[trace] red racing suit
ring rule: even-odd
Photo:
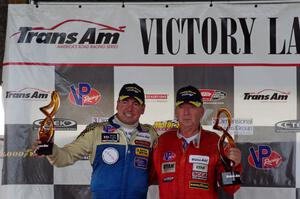
[[[158,142],[154,150],[153,157],[153,167],[151,175],[151,178],[157,180],[159,185],[160,199],[218,199],[218,183],[220,179],[220,173],[224,171],[224,168],[221,161],[217,147],[219,136],[215,133],[201,129],[199,132],[200,135],[190,143],[184,151],[183,146],[183,138],[180,138],[178,131],[170,131],[163,134],[159,137]],[[223,189],[228,193],[232,194],[240,188],[240,185],[223,186]],[[242,169],[241,164],[234,168],[237,171],[241,172]]]

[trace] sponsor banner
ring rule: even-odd
[[[228,131],[232,135],[253,135],[253,119],[232,118],[231,118],[231,125]],[[219,125],[221,125],[225,130],[228,126],[227,118],[220,118],[219,121]],[[217,118],[213,118],[212,121],[212,127],[215,123]]]
[[[55,72],[55,76],[56,90],[60,93],[60,97],[61,101],[59,110],[56,115],[57,118],[69,118],[73,120],[77,121],[78,124],[87,124],[91,123],[92,118],[105,118],[110,117],[113,113],[114,108],[113,87],[113,67],[71,67],[74,65],[70,65],[70,67],[56,67]]]
[[[279,121],[285,120],[288,118],[297,118],[297,102],[296,71],[296,67],[259,67],[255,68],[251,67],[238,67],[234,69],[234,118],[253,118],[253,125],[258,126],[272,126]]]
[[[199,65],[198,67],[178,67],[174,68],[174,85],[176,94],[177,90],[184,86],[191,85],[195,86],[200,91],[203,96],[203,101],[205,110],[204,115],[201,121],[201,125],[211,125],[212,118],[216,117],[218,109],[225,107],[230,110],[233,110],[233,85],[234,87],[233,76],[234,72],[233,67],[207,67]]]
[[[54,118],[54,127],[56,131],[63,130],[68,131],[76,131],[77,129],[77,122],[73,120],[61,118]],[[40,119],[33,122],[33,130],[34,128],[36,130],[40,128],[40,123],[45,119]],[[47,125],[45,128],[47,129]]]
[[[210,64],[239,63],[289,63],[294,64],[299,62],[298,56],[300,52],[297,34],[300,27],[298,14],[299,4],[267,5],[257,8],[250,4],[217,4],[210,8],[206,3],[181,4],[173,4],[167,9],[161,5],[131,5],[124,9],[118,5],[82,5],[82,8],[75,8],[71,5],[44,5],[37,8],[33,5],[9,5],[6,46],[11,46],[6,50],[5,63],[14,62],[24,62],[23,57],[30,57],[30,62],[49,63],[66,63],[66,57],[70,63],[132,63],[147,64],[155,62],[180,64],[184,62]],[[288,59],[284,59],[284,55],[288,55]],[[73,12],[66,12],[70,8]],[[282,14],[287,10],[289,14]],[[33,54],[30,52],[44,52]]]
[[[295,187],[296,173],[296,159],[295,154],[296,150],[296,146],[294,142],[274,142],[268,143],[249,143],[237,144],[238,148],[240,148],[244,158],[242,159],[243,169],[248,172],[243,172],[241,177],[244,186],[250,186],[254,187],[258,186],[271,187],[277,186],[282,187]]]
[[[8,68],[4,67],[3,70],[3,76],[2,76],[4,84],[3,85],[3,95],[5,119],[5,124],[29,124],[38,119],[39,119],[45,116],[38,108],[47,105],[50,101],[51,93],[54,89],[54,67],[46,67],[38,66],[33,68],[29,66],[13,66]]]
[[[299,198],[299,194],[297,198],[296,195],[296,189],[294,188],[289,188],[283,187],[285,188],[279,187],[262,187],[264,186],[256,187],[247,187],[243,186],[239,191],[238,190],[234,196],[234,199],[254,199],[252,198],[259,199],[265,198],[272,199],[281,199],[285,198],[292,199],[297,199]]]
[[[133,82],[138,84],[144,89],[146,109],[140,120],[142,124],[143,123],[153,124],[157,121],[164,121],[174,117],[174,96],[173,89],[174,91],[173,68],[171,67],[114,67],[114,81],[115,91],[114,95],[115,99],[115,105],[118,98],[119,91],[123,85],[123,84]]]
[[[276,123],[275,126],[275,132],[282,133],[296,133],[300,132],[300,120],[284,120],[286,121],[281,121]]]

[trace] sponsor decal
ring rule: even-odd
[[[193,163],[204,164],[208,165],[209,161],[209,156],[195,155],[190,155],[189,158],[189,163]]]
[[[135,149],[135,154],[139,156],[149,157],[149,150],[147,149],[142,148],[138,147]]]
[[[161,133],[171,130],[179,129],[178,128],[179,124],[178,123],[176,120],[168,120],[166,121],[158,121],[154,122],[153,127],[156,131],[156,132]]]
[[[109,118],[107,117],[92,117],[91,119],[91,123],[98,123],[107,122]]]
[[[193,169],[191,170],[195,171],[206,172],[208,171],[208,165],[206,164],[193,164]]]
[[[248,92],[244,93],[244,95],[243,99],[248,101],[252,101],[269,102],[285,102],[287,101],[290,94],[290,92],[276,90],[274,89],[263,89],[263,90],[256,92]]]
[[[142,169],[147,169],[148,165],[148,159],[143,157],[135,157],[134,162],[134,167]]]
[[[174,173],[175,172],[175,168],[176,164],[175,162],[165,162],[167,163],[162,163],[162,173]]]
[[[78,87],[77,89],[73,83],[73,86],[72,84],[70,89],[71,91],[69,94],[69,101],[73,104],[75,105],[84,107],[85,106],[89,106],[97,104],[101,99],[102,97],[100,93],[100,92],[95,89],[92,88],[90,84],[86,83],[80,83],[79,82]]]
[[[104,149],[102,153],[102,158],[105,163],[110,165],[114,164],[118,161],[119,157],[119,152],[117,151],[118,150],[112,147],[107,147],[109,148]]]
[[[107,125],[103,126],[103,128],[104,132],[111,133],[109,132],[113,132],[117,129],[111,125]]]
[[[164,161],[171,161],[175,160],[176,156],[176,154],[175,153],[171,151],[168,151],[164,153],[163,158]]]
[[[275,132],[280,133],[289,133],[300,132],[300,120],[284,120],[286,121],[281,121],[276,123],[275,126]]]
[[[283,159],[279,153],[271,149],[271,147],[267,145],[259,145],[258,148],[258,150],[255,150],[254,147],[250,147],[249,149],[250,153],[248,157],[248,163],[253,167],[259,169],[270,169],[279,167],[280,165],[283,161]]]
[[[25,88],[15,91],[6,91],[5,96],[6,99],[12,99],[29,100],[36,100],[34,101],[47,100],[49,96],[50,98],[50,91],[45,91],[40,89],[34,88]]]
[[[196,171],[192,171],[192,179],[199,180],[207,180],[208,173],[206,172]]]
[[[145,97],[146,101],[150,101],[154,102],[152,101],[161,102],[166,102],[168,99],[168,94],[145,94]]]
[[[61,118],[54,118],[54,126],[55,130],[60,131],[58,130],[65,131],[73,131],[77,130],[77,122],[73,120]],[[40,128],[40,126],[41,122],[45,119],[39,119],[33,122],[33,129],[35,129],[35,130]],[[47,129],[47,126],[44,127]]]
[[[232,118],[231,123],[231,125],[229,129],[229,133],[232,135],[253,135],[253,119],[249,118],[250,119],[242,118]],[[228,124],[228,119],[226,118],[220,118],[219,121],[219,123],[223,128],[227,128]],[[212,118],[212,125],[214,125],[216,121],[216,118]]]
[[[174,179],[174,177],[172,176],[168,177],[163,178],[163,182],[172,182]]]
[[[136,137],[138,139],[144,140],[148,141],[151,140],[151,137],[149,133],[147,133],[139,132]]]
[[[102,133],[101,137],[101,141],[104,142],[120,142],[120,137],[119,133]]]
[[[113,27],[113,26],[97,22],[79,19],[68,19],[55,24],[51,27],[35,27],[25,26],[19,27],[19,31],[11,35],[10,38],[16,38],[18,44],[34,44],[51,46],[52,45],[58,48],[83,49],[89,48],[90,49],[102,49],[107,48],[111,49],[118,48],[119,39],[121,35],[125,30],[126,26]],[[80,29],[76,30],[73,24],[80,24]]]
[[[206,104],[224,104],[224,102],[220,101],[226,98],[227,94],[226,92],[220,90],[210,89],[199,89],[200,92],[203,98],[203,103]]]
[[[151,143],[147,141],[141,140],[136,140],[133,142],[137,145],[145,146],[146,147],[150,147]]]
[[[209,189],[209,185],[207,183],[197,182],[190,181],[189,186],[189,188],[201,189],[208,190]]]

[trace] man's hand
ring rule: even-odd
[[[230,146],[227,150],[227,157],[235,163],[235,166],[239,165],[241,162],[241,150],[240,152],[239,148],[230,148]]]

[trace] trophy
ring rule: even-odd
[[[36,154],[41,155],[48,155],[52,154],[53,142],[54,133],[55,129],[54,124],[54,116],[59,106],[60,102],[58,93],[54,90],[51,95],[51,101],[48,105],[41,107],[40,106],[40,110],[46,117],[40,124],[40,126],[38,134],[38,140],[42,143],[40,143],[35,151]],[[46,110],[48,110],[51,109],[53,110],[50,113]]]
[[[230,112],[226,109],[222,108],[218,110],[216,121],[213,127],[213,129],[215,129],[223,132],[223,134],[220,138],[218,144],[218,152],[219,150],[221,160],[225,169],[225,172],[221,173],[221,184],[222,186],[233,185],[241,184],[240,172],[234,171],[235,166],[236,166],[234,161],[230,160],[225,154],[224,145],[225,140],[227,137],[228,145],[228,146],[232,148],[236,146],[232,137],[228,132],[229,129],[231,124],[231,116]],[[227,119],[227,125],[226,129],[219,125],[220,116],[223,112],[224,113]]]

